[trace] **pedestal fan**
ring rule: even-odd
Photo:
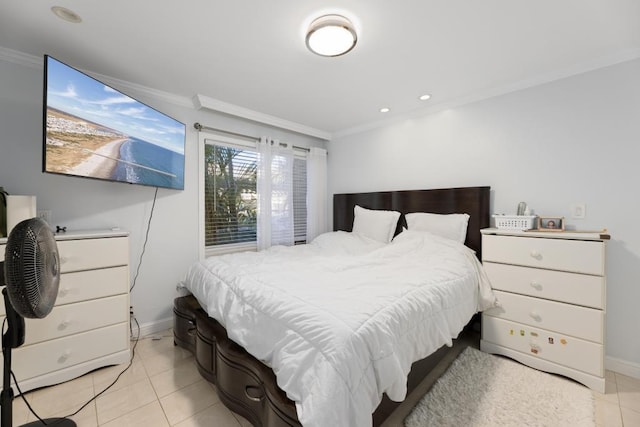
[[[4,265],[4,281],[5,287],[2,291],[5,306],[7,329],[2,338],[2,349],[4,358],[3,387],[0,397],[1,403],[1,427],[12,427],[12,405],[14,394],[11,385],[11,351],[25,343],[25,325],[24,318],[43,318],[51,312],[57,296],[59,284],[59,257],[55,237],[45,221],[38,217],[21,221],[10,233],[5,250]],[[63,418],[53,418],[26,424],[22,427],[31,427],[47,425],[61,427],[76,427],[74,421]]]

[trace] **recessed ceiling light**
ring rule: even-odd
[[[429,94],[424,94],[419,97],[419,99],[423,101],[426,100],[430,99],[431,97],[431,95]]]
[[[78,23],[82,22],[82,18],[77,14],[71,10],[60,6],[53,6],[51,9],[54,14],[58,17],[68,22],[74,23]]]
[[[353,49],[357,42],[357,35],[354,27],[351,21],[342,15],[332,14],[320,16],[311,23],[306,34],[306,45],[312,52],[322,56],[333,57],[342,55]]]
[[[384,107],[385,108],[381,108],[380,111],[382,113],[386,113],[390,111],[390,108]]]

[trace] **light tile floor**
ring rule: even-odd
[[[184,349],[174,346],[172,330],[155,335],[161,339],[141,338],[136,346],[134,359],[131,368],[124,373],[116,383],[72,418],[79,427],[123,427],[130,426],[163,427],[175,426],[180,427],[247,427],[251,424],[241,416],[230,411],[219,400],[214,386],[202,378],[198,372],[193,356]],[[94,396],[111,384],[127,365],[120,365],[97,370],[74,380],[62,384],[25,393],[26,398],[41,418],[66,416],[74,412]],[[14,424],[18,425],[36,420],[20,397],[16,397],[13,404]]]
[[[640,427],[640,379],[633,378],[617,373],[610,371],[606,371],[606,386],[604,394],[593,392],[595,398],[596,408],[596,422],[598,427]]]
[[[173,345],[172,331],[165,331],[159,340],[144,337],[138,341],[132,366],[116,383],[72,418],[79,427],[93,427],[98,426],[119,427],[134,426],[157,427],[173,426],[182,427],[246,427],[251,426],[247,420],[227,409],[219,400],[214,387],[199,375],[193,356],[185,350]],[[98,370],[66,383],[26,393],[26,398],[41,417],[65,416],[75,411],[114,380],[126,365],[121,365]],[[596,405],[596,422],[599,427],[640,427],[640,380],[609,371],[606,372],[606,393],[594,393]],[[20,425],[37,419],[28,410],[21,398],[17,397],[14,402],[14,425]]]

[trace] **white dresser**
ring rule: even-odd
[[[130,357],[129,344],[129,240],[127,232],[101,231],[71,232],[57,234],[56,238],[60,259],[61,278],[56,303],[50,314],[43,319],[26,319],[25,345],[13,350],[12,366],[22,391],[59,383],[75,378],[100,367],[128,362]],[[0,255],[4,261],[6,237],[0,240]],[[0,308],[0,321],[4,320],[4,301]]]
[[[483,313],[481,348],[485,352],[505,355],[537,369],[567,376],[599,392],[605,392],[604,347],[606,300],[605,258],[608,235],[595,233],[529,231],[525,232],[490,229],[483,229],[482,234],[483,263],[500,305]]]

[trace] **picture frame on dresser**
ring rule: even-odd
[[[546,216],[542,217],[542,216],[537,218],[537,229],[540,231],[552,231],[559,232],[564,231],[565,225],[564,217],[556,217]]]

